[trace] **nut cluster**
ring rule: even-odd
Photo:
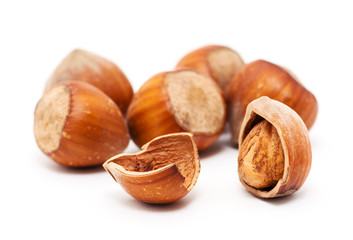
[[[232,136],[231,141],[239,148],[238,163],[238,174],[241,184],[252,194],[261,198],[270,198],[284,196],[295,192],[304,184],[311,167],[311,147],[308,132],[317,117],[318,105],[315,96],[302,85],[294,74],[284,67],[262,60],[245,63],[237,52],[225,46],[210,45],[197,49],[187,54],[177,63],[175,70],[160,72],[145,82],[135,94],[130,83],[120,68],[110,61],[98,55],[79,49],[72,51],[57,67],[47,82],[43,96],[36,106],[34,117],[34,132],[37,143],[42,152],[59,164],[71,167],[85,167],[101,165],[134,198],[144,202],[156,204],[170,203],[182,198],[190,192],[196,184],[200,170],[200,162],[198,152],[210,147],[221,135],[228,120]],[[122,153],[129,144],[130,139],[143,150],[135,154]]]

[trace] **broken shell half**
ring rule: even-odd
[[[129,194],[136,199],[147,203],[160,204],[170,203],[182,198],[189,193],[196,183],[200,170],[200,163],[197,148],[193,140],[192,134],[188,133],[177,133],[160,136],[154,139],[142,147],[141,151],[135,154],[119,154],[106,161],[103,166],[111,175],[126,191]]]
[[[277,132],[281,143],[284,157],[284,165],[283,174],[279,180],[273,186],[264,188],[259,188],[249,185],[249,181],[244,178],[244,172],[239,172],[239,178],[244,187],[251,193],[256,196],[263,198],[273,198],[288,195],[300,189],[304,183],[309,173],[311,167],[312,155],[311,146],[308,131],[303,121],[297,113],[285,104],[271,99],[267,97],[262,97],[253,101],[248,105],[243,123],[242,124],[239,137],[239,151],[243,151],[242,145],[253,128],[259,123],[265,120],[271,124]],[[266,144],[255,144],[254,146],[261,152],[261,148],[267,148]],[[241,156],[238,160],[238,169],[242,162]],[[273,152],[268,154],[274,156]],[[239,156],[244,155],[239,153]]]

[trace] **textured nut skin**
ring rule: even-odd
[[[200,169],[200,165],[199,158],[196,146],[192,138],[192,135],[188,133],[179,133],[175,134],[171,134],[158,137],[142,147],[142,151],[136,154],[119,154],[106,161],[103,165],[105,169],[109,172],[116,182],[118,182],[125,190],[129,194],[136,199],[147,203],[158,204],[164,204],[173,202],[179,200],[189,193],[196,183]],[[185,141],[192,149],[183,149],[187,151],[191,150],[190,154],[194,156],[195,160],[195,174],[193,183],[188,187],[185,186],[185,179],[175,164],[169,164],[159,169],[143,172],[128,171],[116,162],[121,158],[138,155],[142,155],[151,149],[159,148],[163,148],[163,146],[158,146],[158,140],[162,140],[168,142],[168,138],[176,136],[180,138],[180,141]]]
[[[284,167],[284,156],[281,141],[274,126],[267,121],[263,120],[255,125],[247,135],[239,149],[238,162],[238,169],[239,177],[248,184],[256,188],[266,188],[273,187],[283,175]]]
[[[123,151],[127,146],[129,142],[129,137],[128,130],[121,112],[117,106],[108,96],[98,89],[91,85],[80,81],[67,81],[58,85],[64,85],[69,90],[70,96],[70,103],[69,112],[65,119],[65,123],[63,128],[59,146],[56,150],[47,153],[43,152],[50,158],[62,165],[72,167],[84,167],[100,165],[108,158]]]
[[[273,198],[288,195],[300,189],[304,183],[309,173],[311,166],[312,156],[310,140],[308,135],[308,131],[303,121],[297,113],[286,105],[277,101],[271,99],[267,97],[262,97],[249,103],[241,128],[239,139],[239,144],[240,148],[243,141],[249,132],[256,123],[263,119],[267,120],[270,123],[276,128],[281,141],[284,154],[284,171],[283,176],[272,189],[268,190],[262,189],[257,189],[248,185],[240,178],[241,182],[248,191],[254,195],[263,198]]]
[[[241,58],[238,53],[231,49],[227,47],[218,45],[208,45],[195,50],[189,53],[182,58],[177,64],[176,69],[189,68],[194,69],[199,72],[210,77],[216,81],[219,85],[224,93],[226,93],[231,80],[234,76],[234,75],[227,79],[220,79],[220,77],[214,70],[210,62],[209,55],[218,50],[222,50],[223,49],[228,50],[238,57],[238,62],[234,70],[235,74],[244,64],[243,60]]]
[[[169,98],[164,85],[164,81],[167,74],[172,72],[163,72],[154,76],[142,85],[140,89],[136,92],[130,105],[126,117],[131,137],[135,144],[140,147],[155,138],[155,137],[171,133],[182,132],[186,132],[186,130],[179,126],[172,112]],[[201,150],[205,149],[215,142],[223,132],[223,128],[218,132],[211,135],[193,133],[194,139],[198,149]],[[224,108],[226,108],[225,100],[223,98]],[[226,118],[224,118],[224,126],[226,122]],[[218,93],[222,94],[220,88]]]
[[[287,72],[284,68],[263,60],[258,60],[245,65],[236,75],[229,86],[228,97],[228,113],[230,123],[233,143],[237,143],[241,126],[245,113],[247,105],[252,101],[262,96],[267,96],[272,99],[282,102],[290,107],[298,113],[305,123],[309,130],[312,126],[316,118],[318,110],[318,104],[315,96],[293,77],[293,74]]]
[[[69,80],[77,80],[86,82],[91,84],[98,88],[110,97],[119,107],[121,111],[125,114],[133,96],[133,90],[131,85],[124,73],[120,69],[119,67],[110,61],[104,58],[84,50],[76,49],[69,54],[57,67],[47,82],[45,90],[47,91],[57,84]]]

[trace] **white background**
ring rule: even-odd
[[[205,239],[306,239],[311,238],[352,239],[352,209],[353,132],[352,128],[353,8],[348,1],[212,1],[72,1],[12,1],[0,1],[0,108],[1,112],[0,125],[0,239]],[[82,170],[69,169],[59,166],[39,151],[33,136],[33,113],[36,103],[40,99],[46,80],[57,65],[71,50],[78,47],[94,52],[115,62],[127,75],[136,91],[148,78],[161,71],[171,70],[182,56],[192,50],[208,44],[220,44],[228,46],[239,52],[246,62],[258,59],[265,59],[289,68],[298,76],[306,87],[315,94],[319,102],[319,114],[316,122],[310,133],[313,155],[312,171],[302,189],[289,197],[271,200],[262,200],[252,196],[243,188],[238,179],[236,162],[238,151],[229,145],[230,134],[223,135],[215,145],[201,154],[201,171],[197,184],[188,196],[174,204],[163,206],[146,205],[133,199],[101,168]],[[126,152],[134,152],[139,149],[131,142]]]

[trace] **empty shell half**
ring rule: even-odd
[[[159,204],[170,203],[180,199],[190,192],[196,183],[200,170],[200,163],[197,148],[193,140],[192,134],[188,133],[176,133],[157,137],[143,146],[141,151],[135,154],[120,154],[113,157],[106,161],[103,166],[112,176],[126,191],[129,194],[136,199],[148,203]]]

